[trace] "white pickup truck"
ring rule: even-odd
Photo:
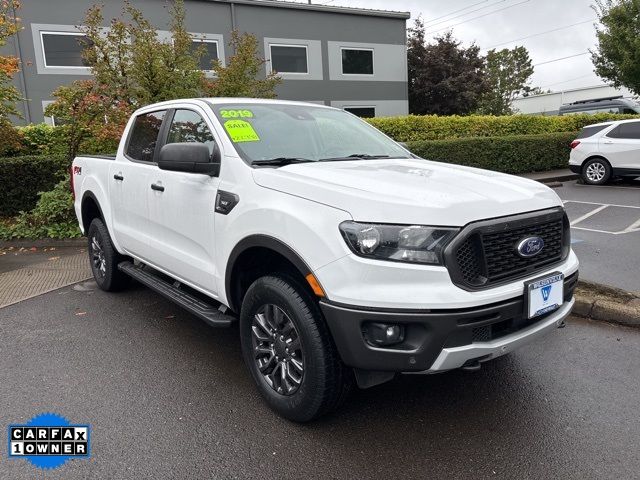
[[[238,322],[244,360],[264,399],[280,414],[295,421],[309,421],[337,407],[355,383],[363,389],[391,379],[398,373],[434,373],[460,368],[471,370],[563,324],[573,305],[573,292],[578,276],[578,261],[571,249],[569,223],[558,195],[542,184],[505,174],[422,160],[365,122],[343,110],[297,102],[232,98],[175,100],[140,108],[129,121],[116,155],[76,157],[72,169],[75,208],[82,231],[86,234],[92,270],[99,287],[109,292],[124,288],[131,276],[214,326],[226,327]]]

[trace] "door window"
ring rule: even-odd
[[[631,139],[640,139],[640,122],[632,122],[628,123],[624,123],[613,129],[607,136],[612,138]]]
[[[215,142],[214,138],[207,124],[201,115],[191,110],[180,109],[176,110],[168,133],[167,143],[197,142],[206,144],[209,149],[209,154],[213,153]]]
[[[127,156],[134,160],[150,162],[154,161],[154,152],[157,144],[158,136],[166,111],[158,111],[137,116],[132,127],[126,151]]]

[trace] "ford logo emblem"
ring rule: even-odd
[[[520,241],[517,246],[517,251],[520,256],[525,258],[532,257],[538,254],[543,250],[544,246],[544,242],[542,238],[538,237],[528,237]]]

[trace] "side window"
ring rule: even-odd
[[[607,136],[614,138],[633,139],[640,139],[640,122],[630,122],[621,124],[609,133]]]
[[[127,156],[135,160],[151,162],[154,160],[154,153],[158,138],[158,136],[166,111],[158,111],[137,116],[132,127],[126,151]]]
[[[212,154],[215,143],[214,137],[204,119],[197,113],[191,110],[182,110],[178,109],[175,113],[169,129],[167,143],[197,142],[206,144]]]

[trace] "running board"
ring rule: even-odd
[[[235,320],[235,318],[222,312],[218,308],[221,304],[216,305],[208,303],[184,291],[165,280],[158,275],[145,270],[142,266],[135,266],[131,261],[125,261],[118,264],[118,269],[153,290],[165,297],[214,327],[229,327]]]

